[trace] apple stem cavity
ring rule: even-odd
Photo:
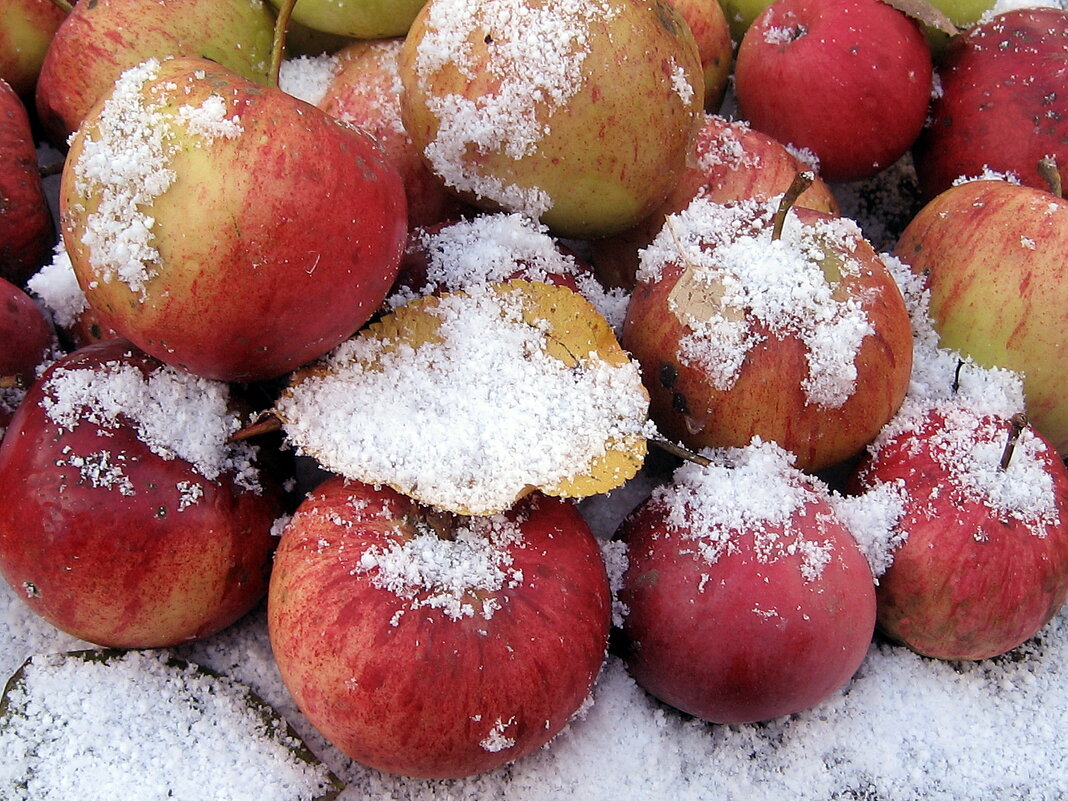
[[[281,430],[283,421],[272,411],[268,410],[258,413],[249,424],[231,434],[227,441],[234,442],[243,441]]]
[[[703,467],[711,466],[711,460],[692,451],[680,445],[658,437],[648,437],[647,442],[675,456]]]
[[[787,214],[802,193],[810,187],[815,179],[815,173],[807,170],[797,173],[790,185],[781,198],[773,219],[772,241],[777,241],[781,238]]]
[[[268,73],[268,87],[278,88],[280,71],[285,52],[285,41],[290,19],[297,0],[281,0],[278,7],[273,39],[270,65]]]
[[[1064,198],[1061,177],[1055,157],[1051,155],[1047,155],[1038,161],[1038,173],[1047,183],[1050,192],[1058,197]]]
[[[1027,415],[1021,412],[1013,415],[1010,419],[1010,426],[1009,435],[1000,461],[999,468],[1002,471],[1007,470],[1011,461],[1015,448],[1017,442],[1022,431],[1028,424]]]

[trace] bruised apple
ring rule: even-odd
[[[485,772],[530,753],[554,737],[587,699],[605,656],[610,616],[609,587],[598,544],[574,504],[535,493],[504,514],[468,518],[436,511],[390,489],[334,477],[312,490],[283,531],[268,596],[268,624],[272,648],[284,681],[304,715],[328,740],[356,761],[387,772],[418,777],[460,777]]]
[[[226,439],[240,426],[237,414],[228,408],[229,393],[225,385],[197,378],[164,365],[118,339],[82,348],[52,364],[27,393],[0,445],[0,571],[19,597],[48,622],[78,638],[106,646],[133,648],[171,645],[212,634],[240,618],[265,595],[274,542],[271,529],[281,511],[276,494],[261,478],[250,446],[229,444]]]
[[[711,459],[709,465],[686,464],[623,522],[618,536],[626,542],[628,563],[619,596],[624,608],[625,659],[636,682],[660,700],[706,721],[734,724],[766,720],[810,708],[847,684],[867,653],[875,625],[875,594],[871,570],[852,536],[833,511],[826,486],[792,467],[790,455],[774,444],[755,441],[744,448],[702,453]]]

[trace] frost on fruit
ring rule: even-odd
[[[583,497],[613,490],[637,473],[644,459],[648,400],[638,367],[619,346],[609,325],[588,301],[572,290],[541,283],[517,280],[414,300],[391,313],[338,348],[322,362],[298,374],[275,407],[290,441],[329,469],[351,479],[387,485],[426,504],[460,514],[483,515],[503,511],[534,488],[559,497]]]
[[[100,798],[111,788],[137,787],[139,797],[189,801],[210,798],[247,798],[251,787],[260,801],[329,801],[341,790],[341,782],[320,763],[279,714],[240,683],[170,657],[164,651],[89,651],[35,656],[25,662],[6,685],[0,707],[0,783],[5,801],[47,801]]]

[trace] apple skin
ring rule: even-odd
[[[830,182],[853,181],[871,177],[897,161],[920,135],[929,106],[933,72],[929,46],[919,24],[881,0],[779,0],[767,8],[748,29],[738,49],[735,70],[735,88],[741,116],[756,128],[786,144],[809,150],[818,158],[821,177]]]
[[[735,724],[762,721],[810,708],[845,685],[863,661],[875,627],[876,603],[871,571],[851,535],[835,517],[826,497],[812,490],[810,499],[794,513],[791,524],[807,540],[833,545],[833,553],[816,581],[803,578],[800,552],[772,561],[758,559],[753,531],[731,531],[732,548],[711,565],[687,541],[688,531],[668,527],[666,507],[653,498],[640,505],[624,521],[617,536],[627,543],[628,564],[619,598],[628,611],[624,619],[625,657],[631,674],[642,687],[662,701],[699,718],[716,723]],[[765,537],[782,530],[781,522],[760,533]]]
[[[216,137],[208,147],[169,118],[168,128],[188,142],[168,159],[176,181],[143,209],[154,219],[151,242],[158,251],[156,274],[141,291],[95,267],[83,238],[103,193],[98,181],[82,194],[77,173],[88,140],[96,140],[105,106],[96,107],[72,141],[60,188],[60,227],[79,282],[101,323],[163,361],[198,375],[228,381],[255,381],[277,377],[315,359],[354,333],[378,309],[396,275],[407,232],[407,213],[402,180],[370,136],[280,91],[259,86],[204,59],[174,58],[159,65],[158,72],[141,86],[142,97],[159,86],[173,116],[180,107],[225,97],[227,119],[238,116],[243,133],[233,138]]]
[[[801,470],[816,471],[831,467],[857,455],[899,408],[907,390],[912,364],[912,330],[901,293],[889,272],[867,242],[857,237],[855,253],[864,266],[860,274],[841,281],[848,295],[859,299],[876,334],[864,338],[854,361],[857,371],[855,392],[836,409],[809,402],[801,385],[808,374],[807,348],[797,337],[779,338],[754,320],[754,330],[765,339],[747,353],[735,384],[725,391],[716,388],[705,370],[681,360],[679,342],[692,331],[671,310],[669,297],[685,270],[680,263],[666,265],[659,281],[638,283],[629,300],[621,344],[639,360],[645,385],[650,395],[650,416],[664,436],[696,450],[707,447],[744,447],[755,436],[778,443],[796,456],[796,464]],[[796,206],[792,211],[806,226],[828,219],[832,215]]]
[[[1030,528],[1018,519],[992,511],[988,505],[963,493],[959,482],[937,458],[931,436],[947,427],[945,414],[935,408],[917,422],[914,428],[880,443],[875,455],[865,456],[850,481],[851,491],[862,492],[881,484],[898,484],[904,499],[904,513],[896,526],[908,534],[877,586],[879,629],[892,639],[923,655],[947,660],[979,660],[1003,654],[1034,636],[1061,608],[1068,597],[1068,472],[1049,441],[1032,432],[1046,446],[1037,456],[1052,479],[1059,521]],[[1001,430],[1008,438],[1009,420],[1002,420]]]
[[[53,340],[52,328],[40,307],[25,291],[0,277],[0,342],[4,343],[0,351],[0,378],[16,378],[21,386],[29,386],[34,380],[36,367],[44,361],[50,350]]]
[[[43,264],[49,260],[57,236],[38,168],[37,154],[29,117],[25,107],[12,87],[0,79],[0,276],[20,286]]]
[[[1022,374],[1029,421],[1064,455],[1068,454],[1068,399],[1063,390],[1064,354],[1068,344],[1068,285],[1064,280],[1065,255],[1068,251],[1068,201],[1041,190],[997,180],[969,181],[946,190],[924,206],[903,231],[893,253],[916,273],[924,275],[930,292],[930,314],[942,347],[962,353],[984,367],[1002,367]]]
[[[1068,176],[1068,94],[1064,89],[1068,73],[1068,11],[1051,8],[1011,10],[974,26],[951,42],[939,65],[941,93],[931,103],[930,120],[913,147],[914,162],[921,189],[928,200],[950,187],[958,177],[978,177],[989,171],[1016,176],[1022,184],[1045,190],[1050,186],[1038,169],[1038,162],[1047,155],[1055,156],[1063,183]]]
[[[687,23],[696,41],[704,76],[704,109],[709,112],[716,112],[723,103],[733,63],[734,48],[729,25],[719,0],[670,0],[671,4]]]
[[[555,235],[588,240],[625,230],[651,212],[664,199],[680,175],[703,109],[703,74],[696,42],[683,17],[664,0],[604,0],[573,16],[554,11],[552,2],[532,0],[529,12],[547,25],[568,25],[567,42],[582,42],[580,71],[542,85],[536,79],[542,58],[555,66],[561,59],[554,42],[545,52],[525,53],[524,43],[535,36],[513,25],[511,3],[494,0],[430,0],[413,23],[401,55],[402,114],[408,133],[433,170],[466,201],[489,211],[521,211],[547,225]],[[455,30],[457,19],[472,20],[461,33]]]
[[[694,141],[687,165],[675,187],[657,210],[633,227],[617,235],[596,240],[591,243],[592,260],[598,277],[608,286],[633,289],[639,261],[639,251],[649,245],[661,230],[668,215],[683,211],[697,195],[721,204],[752,198],[765,200],[784,193],[798,173],[808,168],[775,139],[752,128],[743,121],[731,121],[716,114],[706,114]],[[838,213],[839,207],[830,187],[817,175],[812,184],[797,198],[798,205],[834,214]]]
[[[396,37],[402,37],[408,32],[413,20],[427,0],[298,0],[292,11],[292,19],[312,30],[363,40]],[[270,0],[277,9],[281,4],[278,0]]]
[[[92,370],[109,363],[127,363],[149,371],[160,364],[119,339],[82,348],[54,363],[28,391],[0,445],[0,571],[21,599],[49,623],[78,638],[104,646],[134,648],[166,646],[210,635],[233,623],[260,601],[266,592],[271,557],[276,541],[270,529],[282,510],[273,492],[256,493],[239,488],[228,473],[209,481],[183,459],[164,459],[148,449],[130,425],[98,426],[84,418],[73,430],[55,424],[42,405],[49,392],[49,380],[59,369]],[[110,454],[110,464],[119,465],[131,483],[133,494],[91,484],[70,461],[104,451]],[[204,492],[199,500],[183,507],[179,481],[197,485]]]
[[[67,14],[51,0],[0,0],[0,79],[6,80],[20,97],[32,99],[38,75],[53,36]]]
[[[251,80],[266,84],[273,36],[274,16],[266,4],[239,0],[169,0],[165,3],[145,3],[140,0],[100,0],[78,2],[57,30],[45,56],[36,86],[36,106],[39,119],[51,143],[64,150],[68,139],[99,99],[108,93],[123,71],[149,58],[164,59],[171,56],[194,56],[210,59]]]
[[[598,545],[573,504],[535,493],[505,515],[521,522],[523,544],[507,549],[522,580],[491,593],[500,605],[487,620],[481,613],[453,619],[440,608],[424,606],[413,612],[410,601],[372,582],[371,574],[359,568],[368,551],[410,539],[418,526],[454,526],[437,513],[391,490],[332,477],[311,492],[282,533],[268,594],[268,626],[274,655],[285,684],[308,720],[341,751],[367,766],[406,776],[447,778],[480,774],[532,752],[557,734],[586,699],[605,657],[610,619],[610,593]],[[504,733],[513,743],[496,751],[480,745],[496,721],[511,722]]]

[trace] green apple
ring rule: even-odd
[[[732,38],[736,43],[740,42],[745,32],[756,18],[771,4],[772,0],[719,0],[729,25]]]
[[[427,0],[297,0],[292,13],[292,19],[309,28],[327,33],[361,39],[385,38],[405,35],[413,20]],[[270,0],[277,7],[282,6],[281,0]]]

